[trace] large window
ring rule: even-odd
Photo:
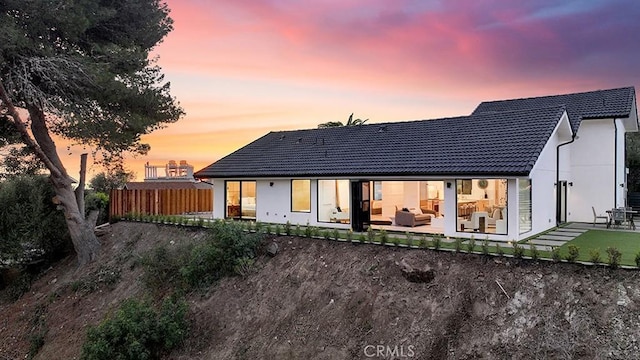
[[[458,192],[456,204],[457,214],[457,231],[467,232],[484,233],[507,234],[507,179],[475,179],[467,180],[456,180],[456,185]]]
[[[291,185],[291,197],[292,201],[291,206],[291,212],[310,212],[311,200],[311,180],[292,180]]]
[[[524,178],[518,180],[519,216],[519,230],[520,234],[528,232],[532,229],[532,217],[531,184],[531,179]]]
[[[226,181],[226,217],[230,218],[247,219],[256,219],[256,181]]]
[[[349,204],[350,202],[350,184],[349,180],[318,180],[318,222],[333,222],[350,223],[350,218]]]

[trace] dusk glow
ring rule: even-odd
[[[639,58],[640,4],[635,1],[507,1],[341,0],[317,1],[265,0],[210,1],[200,0],[168,0],[175,28],[155,52],[176,97],[188,114],[179,122],[145,137],[152,149],[148,156],[127,160],[127,167],[143,177],[143,162],[161,164],[171,159],[189,161],[197,170],[272,130],[311,128],[328,121],[345,121],[351,112],[370,123],[443,117],[469,114],[480,101],[534,96],[638,85],[640,81]],[[73,177],[77,172],[79,148],[64,159]]]

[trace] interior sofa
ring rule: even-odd
[[[395,214],[395,221],[396,225],[401,226],[409,226],[414,227],[420,225],[426,225],[431,223],[431,217],[434,215],[428,214],[416,213],[409,210],[401,209],[403,210],[397,210]]]

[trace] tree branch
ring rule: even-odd
[[[45,121],[45,115],[41,108],[31,105],[27,107],[30,115],[32,133],[43,154],[47,157],[51,166],[55,168],[56,172],[55,176],[60,180],[71,183],[72,181],[62,163],[58,155],[54,141],[51,137]]]
[[[85,206],[84,198],[84,194],[86,178],[86,174],[87,158],[88,154],[86,153],[81,154],[80,173],[79,182],[78,186],[75,190],[75,195],[79,210],[84,217],[84,210]]]
[[[43,151],[41,147],[31,137],[28,132],[24,121],[23,121],[8,95],[2,82],[0,79],[0,99],[7,110],[9,116],[11,116],[23,142],[28,146],[45,165],[53,175],[61,178],[64,177],[63,172],[60,171]]]

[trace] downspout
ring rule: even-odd
[[[617,173],[618,169],[617,166],[618,160],[617,156],[618,142],[618,129],[616,120],[614,117],[613,121],[614,127],[614,183],[613,202],[613,207],[611,208],[617,208],[617,196],[618,186]]]
[[[572,137],[570,141],[557,145],[556,164],[556,226],[560,226],[560,216],[561,218],[560,210],[561,212],[560,205],[561,201],[560,180],[560,147],[570,144],[574,142],[576,137],[576,134],[572,132]]]

